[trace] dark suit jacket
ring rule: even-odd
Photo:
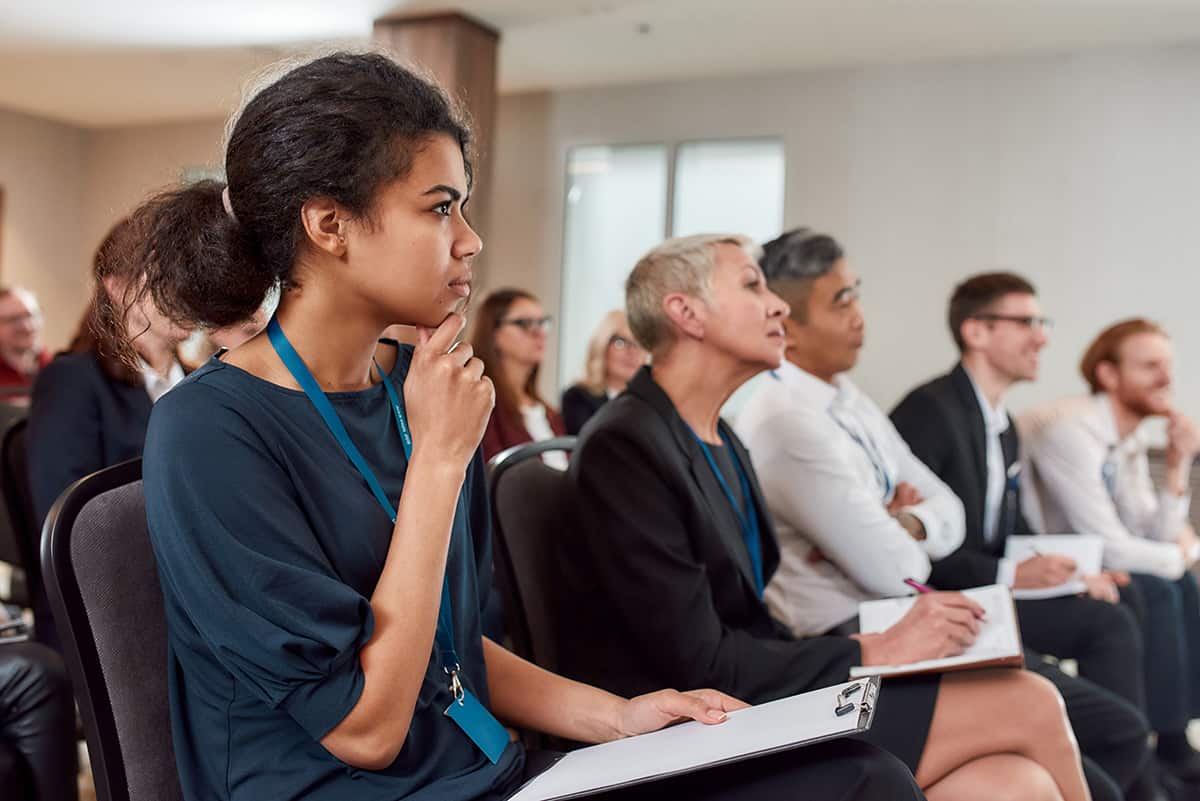
[[[913,452],[955,492],[964,504],[966,523],[964,543],[956,552],[934,564],[930,582],[939,588],[960,589],[992,583],[996,578],[999,557],[1003,555],[1006,535],[1032,533],[1020,510],[1019,487],[1006,486],[997,537],[989,544],[984,541],[984,520],[987,486],[986,425],[971,379],[960,363],[949,373],[913,390],[892,412],[892,421]],[[1000,436],[1006,468],[1017,462],[1019,446],[1017,431],[1010,418],[1009,428]]]
[[[645,367],[622,394],[605,405],[590,422],[572,458],[569,478],[575,515],[560,541],[562,614],[559,638],[560,667],[568,675],[628,697],[664,687],[713,687],[754,704],[843,681],[862,656],[856,640],[829,636],[796,641],[773,619],[755,591],[750,562],[738,521],[691,432]],[[768,580],[778,565],[779,553],[769,515],[746,450],[724,422],[720,425],[749,474],[751,492],[760,514],[764,575]]]
[[[92,353],[66,353],[58,356],[38,374],[33,388],[27,438],[29,477],[39,526],[55,500],[73,482],[95,471],[141,455],[150,414],[153,405],[144,385],[127,384],[110,378]]]
[[[596,394],[583,385],[575,384],[564,391],[561,401],[561,408],[567,434],[572,436],[578,435],[587,421],[609,400],[606,393]]]

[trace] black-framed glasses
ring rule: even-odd
[[[619,350],[622,350],[639,347],[636,341],[618,334],[611,336],[607,345],[615,347]]]
[[[527,317],[502,319],[497,322],[497,328],[506,325],[513,325],[519,328],[526,333],[532,333],[536,331],[544,332],[549,330],[553,321],[552,316],[544,316],[540,318]]]
[[[971,316],[975,319],[988,322],[1010,322],[1034,330],[1045,331],[1053,328],[1054,323],[1051,318],[1036,316],[1030,316],[995,314],[980,314]]]

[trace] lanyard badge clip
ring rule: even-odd
[[[453,668],[443,668],[450,678],[449,690],[456,702],[460,705],[464,703],[465,692],[462,684],[459,678],[460,665],[456,663]]]

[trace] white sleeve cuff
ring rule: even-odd
[[[903,511],[913,515],[921,522],[925,532],[926,538],[921,544],[931,561],[935,561],[945,558],[955,551],[961,545],[961,541],[954,537],[949,526],[936,514],[936,510],[929,509],[924,503],[916,506],[905,508]]]
[[[996,578],[995,583],[1006,586],[1012,587],[1015,581],[1015,575],[1018,562],[1010,558],[1001,558],[998,563]]]

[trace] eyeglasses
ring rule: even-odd
[[[0,325],[5,325],[26,324],[30,323],[37,324],[41,319],[40,313],[25,313],[0,317]]]
[[[634,348],[639,348],[638,344],[632,340],[619,335],[614,335],[608,340],[608,345],[615,347],[619,350],[622,350]]]
[[[506,325],[513,325],[519,328],[526,333],[532,333],[536,331],[546,332],[552,324],[553,318],[549,316],[545,316],[540,318],[518,318],[502,319],[497,322],[497,328]]]
[[[1052,319],[1044,317],[995,314],[980,314],[972,316],[972,319],[991,322],[1011,322],[1033,330],[1045,331],[1052,329],[1054,324]]]

